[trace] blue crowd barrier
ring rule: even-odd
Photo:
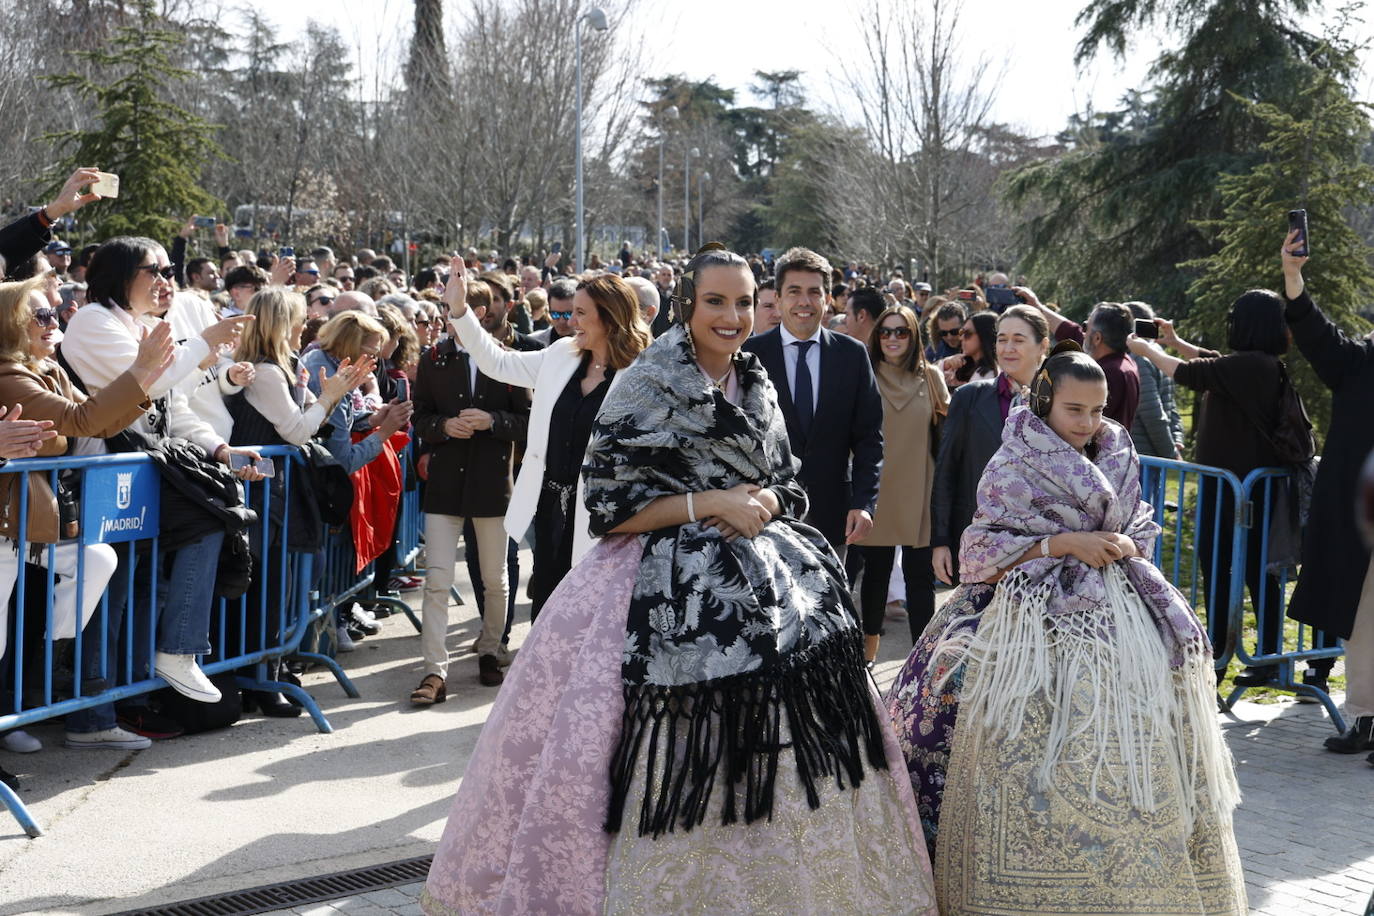
[[[81,525],[78,537],[57,544],[24,546],[16,551],[12,574],[15,602],[0,698],[0,732],[152,692],[168,685],[151,671],[157,644],[160,478],[149,456],[139,453],[10,461],[0,472],[20,476],[21,493],[27,495],[31,475],[44,474],[55,493],[59,474],[75,475],[80,484]],[[268,679],[267,661],[295,652],[312,621],[323,612],[310,593],[314,557],[288,550],[285,537],[271,538],[272,527],[264,522],[273,511],[273,489],[266,480],[246,485],[246,501],[261,521],[248,529],[261,564],[249,591],[237,599],[214,599],[209,629],[212,652],[200,666],[208,675],[251,668],[254,673],[235,677],[239,687],[285,694],[299,702],[323,733],[332,728],[313,699],[300,686]],[[87,622],[82,618],[87,597],[87,567],[98,558],[108,563],[110,544],[124,556]],[[18,558],[35,555],[46,569],[42,636],[31,631],[28,576]],[[43,832],[16,793],[0,782],[0,799],[31,837]],[[55,601],[60,569],[74,571],[71,622],[61,626]],[[280,519],[288,519],[295,460],[280,461],[282,470]],[[19,499],[18,542],[28,541],[28,499]],[[293,448],[261,447],[263,455],[277,457],[297,454]]]
[[[1325,689],[1297,682],[1298,666],[1320,659],[1335,659],[1344,654],[1343,644],[1336,637],[1301,623],[1295,623],[1292,635],[1286,633],[1287,601],[1296,566],[1280,553],[1291,553],[1296,543],[1276,544],[1273,538],[1277,513],[1295,510],[1296,494],[1286,493],[1292,476],[1287,470],[1262,468],[1249,473],[1243,483],[1246,528],[1258,530],[1260,543],[1257,557],[1252,557],[1253,565],[1261,572],[1259,606],[1255,608],[1257,631],[1261,635],[1253,645],[1245,641],[1236,646],[1236,658],[1246,666],[1276,666],[1276,675],[1267,686],[1314,699],[1325,707],[1335,727],[1344,733],[1345,725],[1337,706]],[[1279,629],[1280,639],[1276,645],[1266,646],[1262,637],[1267,627]],[[1239,699],[1249,687],[1237,686],[1229,697],[1230,703]]]
[[[1243,479],[1224,469],[1161,458],[1141,457],[1143,498],[1151,504],[1164,534],[1156,541],[1153,560],[1205,620],[1215,645],[1217,672],[1223,672],[1233,658],[1245,666],[1277,665],[1277,677],[1266,686],[1312,697],[1325,707],[1336,730],[1344,731],[1344,721],[1327,691],[1296,681],[1297,666],[1313,660],[1339,657],[1345,649],[1332,637],[1299,624],[1291,637],[1285,630],[1287,594],[1293,569],[1286,568],[1269,577],[1271,524],[1276,504],[1276,488],[1286,484],[1287,471],[1273,468],[1258,469]],[[1256,582],[1250,601],[1256,617],[1253,638],[1244,627],[1248,582]],[[1216,570],[1224,557],[1229,557],[1229,576],[1205,576],[1203,568]],[[1224,702],[1228,707],[1236,702],[1250,687],[1236,685]],[[1217,590],[1221,581],[1229,583],[1224,608],[1217,608]],[[1212,615],[1225,611],[1225,627]]]

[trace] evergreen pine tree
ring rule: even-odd
[[[120,197],[91,204],[89,215],[103,238],[128,233],[162,240],[174,234],[186,216],[194,213],[207,214],[221,210],[224,204],[200,187],[201,172],[211,158],[225,156],[213,138],[217,127],[165,100],[164,89],[189,77],[190,73],[173,65],[173,54],[183,41],[181,33],[159,26],[161,19],[152,0],[134,0],[128,25],[121,26],[105,48],[75,53],[94,65],[100,80],[73,73],[46,78],[56,87],[71,89],[86,100],[100,125],[87,129],[62,131],[50,137],[71,152],[51,170],[55,187],[76,167],[93,165],[121,176]]]
[[[1303,274],[1324,312],[1349,332],[1366,328],[1358,312],[1374,290],[1374,277],[1367,246],[1348,220],[1352,209],[1374,205],[1374,168],[1364,159],[1372,135],[1367,106],[1353,99],[1347,80],[1357,70],[1356,49],[1332,37],[1316,57],[1326,63],[1303,89],[1294,115],[1267,103],[1245,102],[1269,132],[1260,149],[1264,160],[1244,173],[1222,176],[1218,185],[1224,211],[1218,219],[1202,222],[1199,226],[1221,243],[1216,254],[1183,265],[1200,273],[1188,292],[1195,301],[1186,328],[1217,349],[1224,345],[1226,316],[1233,301],[1246,289],[1281,284],[1278,251],[1287,228],[1286,212],[1297,207],[1307,209],[1312,256]],[[1325,427],[1330,395],[1296,352],[1288,358],[1296,382],[1320,430]]]

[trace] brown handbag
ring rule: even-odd
[[[49,544],[59,542],[59,513],[57,500],[47,480],[47,472],[34,471],[28,475],[28,508],[26,542]],[[0,491],[4,491],[0,501],[0,535],[17,541],[19,534],[21,509],[20,501],[25,488],[20,486],[21,474],[17,472],[0,474]]]

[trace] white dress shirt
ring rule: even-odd
[[[789,394],[795,399],[797,366],[799,350],[795,344],[802,339],[791,334],[785,326],[779,325],[789,389]],[[813,417],[818,405],[820,386],[820,344],[822,328],[818,327],[813,336],[808,339],[814,343],[808,350],[806,359],[812,381]]]

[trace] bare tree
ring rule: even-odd
[[[842,110],[860,112],[857,125],[866,141],[859,149],[846,149],[844,167],[831,170],[836,185],[832,190],[842,238],[863,255],[895,264],[915,255],[939,282],[949,250],[961,248],[965,223],[992,198],[992,184],[985,169],[977,167],[979,141],[993,102],[997,80],[987,58],[962,54],[959,43],[961,0],[872,0],[858,17],[867,65],[845,68],[838,86],[853,103]]]

